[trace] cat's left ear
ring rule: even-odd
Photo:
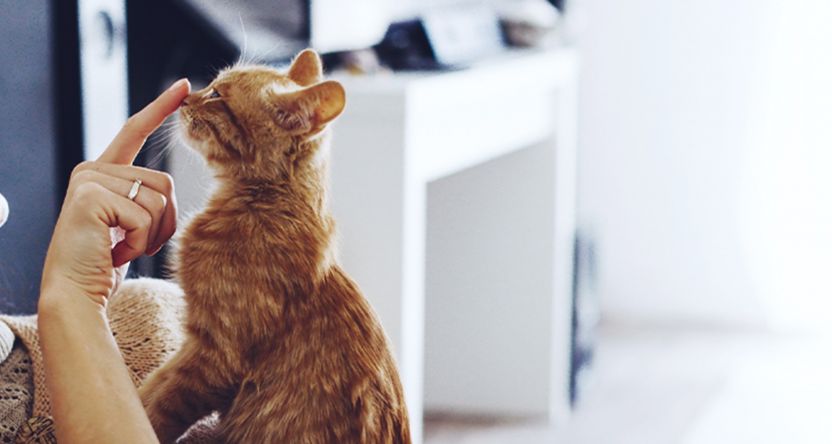
[[[272,100],[273,104],[276,108],[275,113],[276,124],[285,130],[294,134],[303,134],[319,129],[339,116],[342,112],[346,103],[345,90],[339,82],[330,80],[301,90],[283,94],[275,94]]]
[[[301,86],[307,86],[315,84],[321,81],[323,77],[322,63],[318,54],[313,49],[306,49],[296,56],[288,72],[288,77]]]

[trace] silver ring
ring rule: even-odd
[[[142,182],[140,179],[135,179],[129,192],[127,196],[127,198],[131,200],[131,201],[135,199],[139,192]]]

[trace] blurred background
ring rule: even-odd
[[[832,340],[832,280],[827,269],[832,262],[832,60],[832,3],[820,0],[708,0],[692,2],[677,0],[351,0],[0,0],[0,193],[11,211],[0,233],[0,310],[12,313],[34,313],[44,253],[72,166],[99,154],[126,119],[179,77],[188,76],[196,87],[207,84],[219,69],[241,59],[285,67],[299,50],[311,46],[323,55],[328,73],[346,86],[349,106],[334,127],[332,203],[341,234],[341,260],[374,305],[388,333],[402,373],[417,443],[832,443]],[[138,162],[173,173],[183,213],[197,212],[213,182],[202,161],[178,142],[171,123],[150,139]],[[165,250],[158,258],[136,261],[132,274],[164,277]]]

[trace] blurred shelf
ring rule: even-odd
[[[376,309],[391,340],[400,368],[411,415],[415,442],[421,441],[423,407],[480,413],[545,415],[555,422],[568,416],[569,351],[575,211],[577,81],[578,57],[571,48],[546,51],[519,51],[460,71],[347,77],[337,77],[347,89],[348,107],[335,126],[332,153],[333,208],[341,235],[341,260]],[[499,175],[461,174],[455,186],[470,205],[455,205],[454,199],[433,199],[435,193],[443,193],[443,181],[484,164]],[[448,234],[441,227],[469,220],[473,229],[455,232],[452,243],[434,241]],[[485,246],[459,250],[458,245]]]

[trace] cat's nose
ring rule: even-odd
[[[185,97],[185,98],[181,104],[181,106],[189,106],[195,103],[197,98],[200,96],[192,93]]]

